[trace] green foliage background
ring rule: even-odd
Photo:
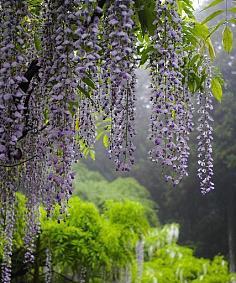
[[[24,235],[25,221],[25,196],[17,194],[16,210],[18,215],[14,235],[13,272],[13,283],[22,282],[40,283],[44,281],[45,273],[46,251],[48,247],[52,254],[52,266],[53,282],[57,283],[68,282],[80,282],[82,273],[84,282],[96,283],[127,282],[127,274],[132,277],[132,283],[152,283],[156,282],[165,283],[185,283],[189,282],[200,283],[230,283],[234,275],[229,273],[227,262],[221,256],[216,256],[213,260],[195,257],[193,249],[178,245],[179,225],[175,224],[165,225],[161,227],[153,217],[155,213],[153,204],[146,189],[132,178],[120,178],[110,183],[97,172],[89,171],[83,164],[75,165],[78,175],[75,182],[75,194],[81,195],[85,200],[74,196],[70,199],[67,211],[61,216],[59,212],[59,207],[55,207],[54,212],[51,218],[47,218],[45,210],[41,208],[40,213],[41,231],[36,243],[36,253],[35,264],[25,271],[23,260],[25,250],[22,239]],[[142,240],[144,247],[144,263],[138,261],[136,252],[137,244]],[[104,193],[98,198],[94,198],[93,191],[98,189],[97,195],[101,192],[104,185]],[[0,239],[0,256],[2,253],[3,243]],[[140,266],[144,268],[140,278]],[[81,189],[76,182],[80,179]],[[123,193],[119,193],[122,187]]]
[[[74,184],[74,194],[87,201],[93,202],[99,209],[102,209],[106,201],[111,199],[115,201],[123,201],[127,199],[135,201],[141,203],[145,209],[145,213],[150,224],[156,226],[158,225],[157,210],[157,204],[151,200],[151,196],[147,189],[143,186],[136,180],[134,178],[128,177],[125,178],[119,177],[112,181],[106,180],[99,172],[93,171],[88,170],[83,163],[79,163],[74,165],[74,170],[77,172],[76,177]]]

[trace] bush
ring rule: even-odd
[[[69,282],[102,283],[122,282],[143,283],[203,283],[230,283],[234,275],[229,273],[227,262],[222,257],[217,256],[212,260],[195,257],[192,249],[178,245],[179,227],[176,223],[156,228],[150,227],[147,219],[145,207],[140,203],[130,200],[117,201],[111,200],[105,201],[103,207],[99,209],[93,203],[82,200],[75,196],[70,199],[67,210],[63,215],[59,213],[60,207],[55,207],[52,218],[47,218],[45,210],[41,207],[41,232],[36,242],[35,261],[33,265],[26,268],[24,264],[24,257],[25,249],[23,245],[25,211],[25,199],[22,195],[17,194],[16,208],[21,216],[16,219],[14,238],[13,269],[13,282],[29,282],[38,283],[45,282],[45,276],[50,272],[55,283]],[[45,254],[51,254],[52,260],[50,267]],[[3,236],[0,240],[0,248],[4,245]]]

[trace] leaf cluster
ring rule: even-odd
[[[210,283],[229,283],[236,276],[229,273],[227,262],[221,256],[217,256],[212,260],[195,257],[192,249],[177,244],[178,234],[178,225],[174,224],[164,226],[162,229],[153,229],[146,237],[145,241],[146,259],[144,265],[144,272],[142,282],[149,283],[155,282],[166,283],[171,282],[175,283],[186,282],[201,283],[199,282]]]

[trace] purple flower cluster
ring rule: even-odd
[[[25,257],[24,259],[26,264],[35,262],[34,261],[35,242],[40,231],[39,222],[39,211],[40,197],[39,193],[41,192],[38,178],[39,179],[38,174],[41,168],[38,169],[33,167],[39,165],[38,163],[29,162],[26,166],[27,166],[27,170],[28,174],[25,174],[21,184],[24,185],[24,191],[27,197],[26,210],[27,215],[26,216],[27,218],[25,231],[24,242],[26,250]]]
[[[187,170],[188,166],[188,161],[190,153],[190,148],[188,144],[189,140],[189,136],[192,131],[194,130],[193,115],[193,109],[192,94],[189,92],[187,84],[188,77],[185,77],[185,82],[183,86],[183,91],[181,97],[182,108],[184,112],[179,113],[178,122],[179,132],[178,130],[176,141],[177,139],[177,144],[179,152],[178,163],[179,181],[181,180],[183,176],[187,176],[188,174]]]
[[[46,250],[46,259],[45,270],[46,268],[45,277],[45,283],[51,283],[52,281],[52,254],[50,249],[48,247]]]
[[[11,281],[11,260],[12,254],[13,240],[13,236],[15,220],[15,191],[10,182],[6,182],[6,185],[8,185],[8,191],[6,192],[4,201],[2,204],[4,208],[5,216],[5,224],[3,236],[5,241],[4,242],[3,258],[2,259],[1,282],[6,283],[10,283]]]
[[[2,266],[2,278],[1,282],[7,283],[11,281],[11,266],[12,242],[15,220],[15,193],[18,188],[19,180],[25,168],[20,167],[17,169],[11,166],[22,158],[22,151],[18,142],[24,133],[25,119],[24,114],[26,97],[20,86],[28,81],[23,75],[29,58],[31,53],[28,54],[26,48],[30,41],[30,37],[28,33],[27,24],[22,20],[29,17],[27,5],[24,1],[8,0],[10,1],[1,1],[0,12],[1,23],[0,28],[0,160],[1,164],[8,164],[10,167],[1,166],[0,169],[1,180],[0,185],[1,185],[0,192],[1,206],[4,211],[5,219],[5,223],[3,227],[4,248]]]
[[[153,142],[154,146],[150,152],[151,159],[156,162],[160,162],[161,165],[171,169],[169,173],[165,176],[166,180],[172,181],[173,185],[177,185],[186,173],[189,149],[187,142],[189,133],[192,129],[192,120],[190,95],[182,74],[183,62],[183,49],[182,34],[181,19],[177,11],[177,6],[175,0],[168,0],[164,2],[158,0],[156,5],[157,19],[153,22],[156,26],[155,34],[152,39],[153,40],[154,50],[151,56],[149,65],[150,69],[152,94],[151,99],[152,104],[151,129],[150,140]]]
[[[88,26],[88,21],[91,21],[92,16],[95,12],[97,13],[101,12],[101,8],[97,7],[96,1],[90,1],[90,5],[86,6],[80,13],[78,11],[78,29],[76,30],[76,34],[78,38],[75,44],[78,54],[76,71],[79,79],[80,77],[79,85],[92,97],[85,97],[84,93],[80,96],[78,120],[79,120],[79,129],[78,133],[80,138],[86,147],[93,148],[96,139],[95,116],[98,106],[98,67],[97,67],[100,57],[99,52],[101,48],[98,41],[99,31],[99,19],[96,15]],[[83,79],[91,79],[94,84],[95,89],[91,89],[87,84],[83,82]]]
[[[141,239],[139,239],[136,245],[136,252],[137,268],[137,277],[140,281],[142,278],[143,271],[144,255],[144,241]]]
[[[0,15],[1,19],[1,25],[0,30],[1,34],[0,41],[0,161],[7,162],[12,162],[16,157],[17,159],[18,151],[16,144],[18,139],[22,134],[23,126],[24,94],[19,87],[19,84],[25,82],[26,80],[22,73],[25,67],[27,60],[27,56],[23,47],[26,43],[27,35],[20,23],[23,18],[27,15],[27,6],[22,2],[12,0],[10,1],[4,1],[1,5]]]
[[[42,202],[46,208],[48,216],[56,203],[61,204],[61,213],[65,210],[67,201],[72,192],[72,185],[74,174],[71,170],[72,163],[81,155],[80,142],[90,149],[94,147],[96,136],[96,118],[101,116],[110,122],[109,153],[116,165],[117,170],[128,171],[134,162],[135,110],[136,61],[135,48],[134,0],[115,0],[104,7],[105,12],[100,22],[102,11],[95,0],[73,0],[57,1],[45,0],[42,6],[42,19],[40,27],[42,50],[37,53],[32,46],[32,38],[30,34],[31,16],[24,1],[7,0],[1,2],[0,9],[1,24],[0,29],[0,162],[1,188],[0,192],[1,210],[6,217],[2,223],[5,241],[2,268],[2,282],[9,283],[11,279],[11,265],[12,241],[15,218],[14,211],[16,190],[22,191],[27,196],[27,221],[24,240],[26,248],[25,263],[32,263],[34,259],[35,241],[39,232],[39,207]],[[154,145],[150,153],[151,159],[167,168],[166,180],[170,180],[175,186],[187,173],[189,150],[189,135],[193,128],[191,94],[188,87],[188,77],[183,75],[184,56],[182,36],[181,19],[178,14],[175,0],[157,1],[156,8],[157,17],[155,34],[152,38],[154,49],[150,57],[150,68],[152,95],[151,133],[150,138]],[[200,167],[198,173],[201,183],[201,189],[204,194],[215,187],[212,182],[212,133],[211,120],[212,100],[210,90],[210,79],[205,85],[206,93],[199,93],[199,117],[198,155]],[[39,74],[28,81],[26,74],[32,61]],[[51,255],[47,250],[47,267],[49,271],[46,281],[50,283]],[[141,241],[137,248],[141,275],[142,247]]]
[[[104,54],[102,69],[103,86],[104,88],[101,93],[101,104],[102,104],[105,116],[110,116],[111,121],[110,142],[110,156],[114,159],[117,169],[123,171],[128,171],[134,162],[133,152],[135,148],[133,142],[133,138],[135,134],[134,125],[135,96],[134,92],[136,80],[135,75],[135,69],[136,65],[134,57],[134,47],[135,41],[133,33],[134,27],[134,23],[132,19],[134,2],[131,0],[115,0],[108,9],[103,33],[104,46],[103,46],[106,51]],[[106,92],[108,92],[108,98]]]
[[[213,153],[212,145],[213,137],[212,133],[213,131],[212,122],[215,120],[211,117],[211,113],[213,109],[212,101],[213,97],[210,88],[210,79],[211,73],[209,68],[207,68],[209,76],[205,84],[205,92],[203,93],[200,92],[198,95],[198,103],[199,107],[198,112],[199,116],[198,120],[199,124],[197,128],[199,134],[197,138],[198,142],[198,166],[199,164],[198,172],[198,176],[200,180],[200,188],[202,193],[205,194],[214,189],[214,184],[212,180],[214,174],[213,171],[213,162],[212,151]]]
[[[88,98],[83,98],[85,99],[81,99],[79,109],[79,138],[83,140],[82,141],[86,147],[91,148],[89,149],[93,148],[95,142],[96,134],[95,123],[93,110],[94,112],[95,110]]]
[[[73,32],[71,29],[71,19],[74,14],[70,12],[74,5],[72,1],[65,1],[62,5],[50,7],[51,16],[53,20],[53,27],[54,31],[51,36],[53,45],[52,56],[52,61],[48,68],[50,70],[48,84],[46,85],[48,93],[49,112],[48,116],[49,124],[46,130],[47,134],[47,154],[49,170],[48,181],[50,185],[52,194],[47,207],[50,208],[55,200],[60,204],[70,196],[72,189],[72,173],[70,172],[74,154],[73,144],[74,134],[73,126],[74,122],[70,109],[74,107],[69,104],[75,102],[75,89],[77,86],[76,78],[74,77],[72,65],[74,59]]]

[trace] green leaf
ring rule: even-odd
[[[96,89],[96,87],[93,81],[88,77],[84,78],[83,77],[82,81],[91,88],[94,89]]]
[[[28,0],[29,10],[34,14],[38,16],[40,15],[40,12],[42,5],[43,0]]]
[[[183,11],[183,4],[181,0],[177,0],[177,4],[179,16],[180,14],[182,17]]]
[[[41,40],[40,39],[36,33],[34,35],[34,44],[37,51],[43,50],[42,49]]]
[[[202,22],[202,24],[204,24],[208,22],[224,12],[226,11],[222,9],[220,10],[214,11],[214,12],[205,18]]]
[[[208,50],[211,60],[214,60],[215,58],[215,50],[211,40],[210,41],[210,37],[207,41],[207,44]]]
[[[206,38],[209,33],[209,29],[206,24],[196,22],[193,29],[193,33],[197,36],[201,38],[206,39]]]
[[[143,49],[140,53],[141,56],[140,65],[141,66],[145,64],[149,58],[151,52],[155,50],[154,49],[152,45],[149,45],[149,46]]]
[[[220,102],[221,102],[223,93],[222,91],[222,87],[221,85],[218,77],[213,77],[211,81],[211,87],[212,93],[216,99]]]
[[[89,154],[92,160],[95,160],[95,151],[93,150],[89,150]]]
[[[95,104],[90,95],[89,92],[88,92],[83,88],[80,86],[78,86],[78,89],[92,102],[95,106]]]
[[[78,108],[78,106],[79,106],[77,101],[68,101],[68,109],[72,116],[73,118],[74,116],[75,115]]]
[[[140,62],[140,66],[144,65],[147,61],[149,59],[149,55],[148,52],[143,52],[141,58]]]
[[[44,123],[48,123],[49,121],[49,111],[46,107],[46,109],[44,109],[43,113],[44,119]]]
[[[103,131],[99,131],[101,132],[97,133],[96,138],[97,141],[100,140],[101,136],[102,137],[104,133]]]
[[[232,7],[227,10],[234,13],[236,13],[236,7]]]
[[[105,148],[108,148],[109,146],[109,137],[106,135],[104,135],[103,138],[103,144]]]
[[[219,22],[216,26],[212,27],[208,36],[207,37],[207,38],[211,37],[212,34],[216,32],[219,28],[220,27],[225,23],[225,19],[224,19],[220,21]]]
[[[186,0],[180,0],[181,2],[181,3],[183,10],[187,16],[191,19],[195,19],[193,12],[194,12],[193,5],[192,6],[192,1]]]
[[[155,16],[155,2],[151,0],[138,0],[136,1],[135,2],[135,7],[136,9],[143,34],[144,34],[147,32],[151,35],[153,35],[155,30],[155,25],[154,27],[153,23],[156,17]]]
[[[224,1],[225,0],[215,0],[213,1],[203,9],[200,11],[203,11],[211,7],[213,7]]]
[[[233,47],[233,33],[231,29],[227,24],[225,28],[223,31],[222,41],[224,49],[227,53],[230,53],[232,51]]]

